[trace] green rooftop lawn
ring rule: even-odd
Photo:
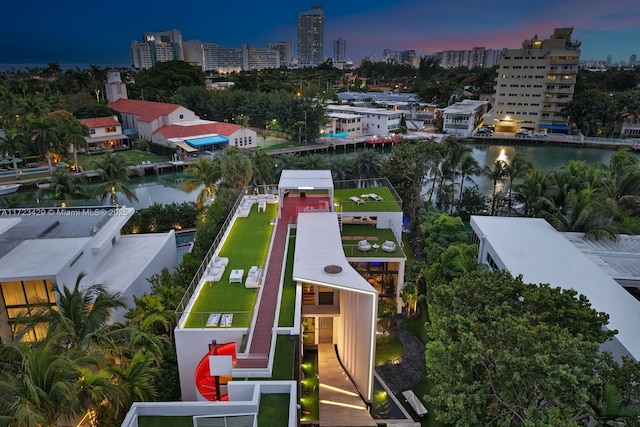
[[[283,277],[283,285],[281,297],[279,319],[277,324],[281,327],[292,327],[294,323],[295,305],[296,281],[293,280],[294,249],[295,245],[295,236],[291,235],[289,239],[289,249],[286,258],[285,273]]]
[[[258,427],[263,427],[282,426],[287,425],[289,418],[289,410],[290,394],[261,394],[258,416]]]
[[[351,257],[355,256],[362,257],[404,257],[405,255],[399,245],[393,233],[390,229],[377,229],[375,225],[371,224],[343,224],[343,229],[341,233],[344,252],[347,257]],[[396,243],[397,246],[395,251],[391,253],[385,252],[380,249],[376,250],[374,249],[364,252],[358,250],[357,246],[359,240],[367,240],[372,244],[376,244],[381,245],[384,241],[389,240]]]
[[[189,416],[139,416],[138,419],[138,426],[141,427],[193,427],[193,417]]]
[[[203,328],[210,313],[234,313],[232,327],[247,327],[250,321],[249,316],[254,306],[257,295],[256,289],[248,289],[244,287],[244,281],[251,266],[259,266],[265,269],[266,255],[274,227],[269,223],[277,216],[277,204],[267,204],[265,213],[257,212],[257,204],[254,204],[248,217],[244,218],[237,218],[229,234],[225,240],[218,256],[230,258],[221,281],[205,283],[198,295],[185,324],[185,328]],[[229,276],[232,269],[244,269],[243,283],[229,283]]]
[[[363,188],[339,189],[334,190],[334,201],[339,203],[340,207],[336,210],[343,212],[400,212],[401,208],[392,195],[388,187],[367,187]],[[373,193],[383,198],[383,201],[377,202],[370,198],[363,198],[360,196]],[[362,204],[357,204],[349,199],[353,196],[361,198],[366,203]]]

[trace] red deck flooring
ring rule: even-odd
[[[297,214],[307,208],[320,209],[327,206],[329,200],[327,195],[309,195],[302,198],[295,195],[279,200],[282,206],[281,216],[278,220],[274,239],[263,285],[261,299],[257,314],[257,319],[251,341],[248,345],[249,351],[249,357],[236,360],[236,368],[267,368],[268,360],[273,330],[277,325],[276,309],[285,251],[288,228],[289,224],[295,224],[297,220]]]

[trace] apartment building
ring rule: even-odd
[[[313,5],[310,11],[301,12],[298,18],[298,64],[303,67],[308,66],[317,66],[324,62],[324,14],[322,5]]]
[[[580,55],[580,43],[570,39],[574,28],[556,28],[549,39],[540,39],[536,36],[529,40],[524,40],[520,49],[507,49],[499,63],[495,88],[495,104],[483,122],[487,125],[494,125],[498,131],[513,132],[523,129],[565,132],[570,129],[564,107],[571,101],[574,91]]]
[[[327,105],[326,110],[328,116],[338,113],[346,115],[359,115],[361,118],[361,133],[364,135],[386,135],[393,131],[400,129],[403,114],[402,112],[389,110],[381,108],[366,108],[341,105]],[[348,119],[353,121],[353,118]]]
[[[470,100],[463,100],[441,110],[437,110],[437,114],[442,114],[444,119],[443,126],[443,130],[445,133],[464,138],[472,134],[473,130],[481,123],[487,113],[488,105],[488,101]]]
[[[281,66],[290,67],[294,64],[293,45],[291,40],[279,41],[281,42],[269,43],[266,47],[279,53],[280,64]]]
[[[191,40],[184,43],[185,57],[186,61],[206,72],[211,71],[221,73],[229,73],[233,72],[257,70],[268,68],[280,68],[280,54],[275,50],[268,48],[250,48],[246,43],[239,47],[224,48],[214,43],[203,42],[198,40]]]

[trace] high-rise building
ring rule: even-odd
[[[333,41],[333,62],[343,62],[347,60],[346,51],[346,42],[344,39],[340,38]]]
[[[490,49],[486,49],[483,47],[474,47],[470,50],[447,50],[435,53],[434,56],[440,61],[440,65],[444,68],[454,68],[461,67],[472,68],[476,67],[487,68],[491,68],[499,63],[500,57],[502,50]]]
[[[483,122],[488,125],[495,125],[497,130],[508,132],[518,131],[522,128],[534,130],[545,129],[552,131],[568,131],[570,128],[564,108],[572,99],[577,76],[580,53],[580,43],[570,39],[574,28],[556,28],[553,35],[548,39],[540,40],[536,35],[530,40],[524,40],[520,49],[507,49],[500,61],[495,88],[495,103]]]
[[[310,11],[300,13],[298,20],[298,62],[299,66],[317,66],[324,62],[324,18],[323,7],[320,5],[313,5]]]
[[[637,58],[636,54],[632,54],[630,57],[629,61],[629,65],[630,67],[634,67],[636,66]]]
[[[182,35],[180,30],[172,30],[161,32],[148,32],[143,34],[143,42],[132,41],[130,49],[131,59],[133,67],[139,69],[145,69],[153,67],[156,63],[174,60],[184,60]]]
[[[293,49],[291,40],[282,41],[268,44],[267,48],[279,52],[280,65],[283,66],[289,67],[293,65]]]

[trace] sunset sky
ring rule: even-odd
[[[582,59],[605,59],[610,53],[615,61],[628,61],[631,54],[640,54],[640,0],[539,0],[535,1],[473,0],[442,1],[424,0],[329,0],[308,3],[288,0],[225,2],[196,0],[170,1],[101,2],[73,0],[56,1],[34,0],[30,1],[12,1],[3,6],[3,22],[0,28],[0,63],[40,63],[120,65],[130,65],[129,48],[131,40],[141,41],[143,32],[181,29],[184,40],[197,39],[218,44],[224,47],[235,47],[247,42],[251,47],[265,47],[267,43],[290,39],[297,50],[297,17],[301,11],[309,10],[312,3],[323,4],[325,16],[325,56],[332,56],[332,41],[340,37],[347,41],[347,55],[358,64],[363,55],[381,58],[383,49],[415,50],[419,56],[446,49],[469,49],[477,45],[489,48],[518,48],[522,41],[537,35],[541,38],[548,38],[556,27],[574,27],[574,39],[582,42]]]

